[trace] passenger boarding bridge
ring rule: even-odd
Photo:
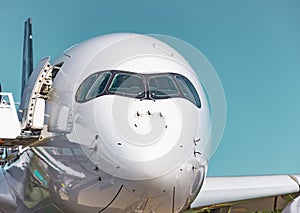
[[[33,146],[49,136],[45,122],[45,105],[50,93],[52,86],[52,77],[53,73],[58,71],[60,67],[51,66],[49,62],[50,57],[42,59],[32,73],[22,95],[22,100],[18,111],[17,112],[12,93],[0,92],[0,148],[14,148],[20,146],[24,147],[29,146]]]

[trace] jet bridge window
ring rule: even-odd
[[[110,85],[108,91],[113,94],[116,94],[128,96],[139,98],[141,98],[145,96],[145,86],[144,82],[143,77],[135,74],[123,73],[119,73],[115,74],[111,84]]]
[[[149,77],[149,90],[151,98],[155,99],[159,99],[173,97],[180,96],[180,91],[173,80],[172,76],[168,75],[155,75],[157,76],[153,76]]]

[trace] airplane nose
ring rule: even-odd
[[[120,96],[107,95],[94,100],[94,114],[95,122],[98,133],[92,146],[97,148],[91,151],[87,150],[92,161],[100,168],[106,172],[117,177],[133,180],[143,180],[158,177],[167,173],[182,163],[186,156],[193,152],[193,139],[197,131],[198,124],[197,111],[187,101],[170,99],[158,100],[143,100]]]
[[[134,161],[149,161],[154,160],[165,155],[175,146],[178,139],[182,123],[182,119],[180,109],[175,101],[165,101],[163,105],[157,101],[133,99],[116,96],[114,100],[112,107],[113,112],[111,122],[119,138],[124,144],[125,147],[116,150],[119,156]]]

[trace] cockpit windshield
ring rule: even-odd
[[[185,77],[180,75],[176,75],[175,77],[179,85],[184,96],[185,97],[196,105],[199,106],[201,106],[200,98],[199,97],[196,90],[190,81]]]
[[[176,84],[171,75],[167,74],[162,74],[164,75],[158,75],[150,76],[148,81],[149,83],[149,90],[150,96],[154,99],[174,97],[180,95],[180,91]]]
[[[110,72],[101,72],[92,75],[87,78],[81,85],[77,91],[76,96],[76,100],[79,102],[85,102],[99,96],[103,94],[104,91],[111,74]]]
[[[144,81],[142,77],[135,74],[123,73],[118,73],[116,74],[115,74],[111,84],[110,85],[108,91],[111,93],[122,95],[127,95],[139,98],[139,97],[143,97],[145,92],[145,86]]]
[[[181,75],[173,73],[153,74],[140,74],[123,71],[111,70],[113,71],[104,71],[93,74],[86,78],[78,89],[75,98],[78,103],[83,103],[100,96],[113,94],[118,95],[142,99],[149,99],[154,100],[158,99],[179,98],[184,98],[190,101],[199,108],[201,107],[201,102],[198,94],[195,88],[187,78]]]

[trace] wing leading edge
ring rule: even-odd
[[[253,176],[231,177],[207,177],[204,183],[203,187],[193,203],[192,202],[191,208],[198,208],[221,204],[247,200],[259,198],[264,198],[295,193],[299,193],[300,175],[274,175],[272,176]]]

